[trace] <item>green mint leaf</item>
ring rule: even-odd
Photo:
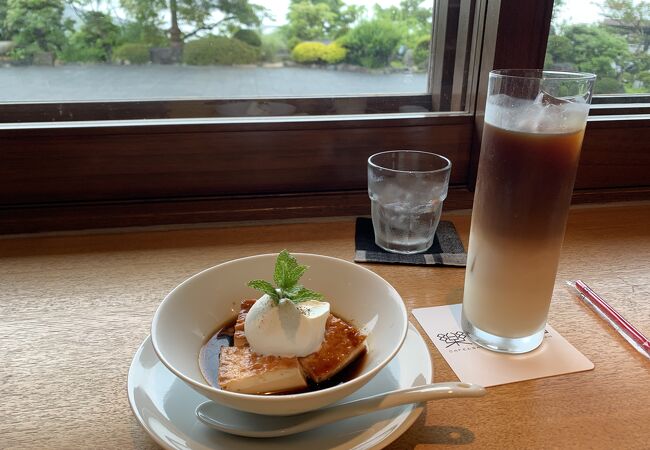
[[[289,254],[287,250],[283,250],[277,256],[273,278],[275,283],[280,289],[285,290],[291,287],[286,285],[285,281],[290,270],[292,265],[295,266],[297,263],[293,257]]]
[[[284,291],[283,292],[283,296],[291,300],[292,299],[305,287],[301,286],[303,285],[297,284],[291,288]]]
[[[324,297],[318,293],[305,288],[297,283],[309,266],[300,265],[295,258],[286,250],[284,250],[277,255],[273,278],[276,286],[269,282],[262,280],[254,280],[249,282],[248,286],[258,290],[270,296],[277,306],[281,298],[286,298],[296,303],[298,303],[309,300],[320,300]]]
[[[308,268],[309,267],[298,264],[297,260],[284,249],[277,257],[274,275],[274,281],[279,288],[283,291],[289,290],[294,287]]]
[[[273,299],[275,303],[278,303],[280,299],[280,296],[272,284],[266,281],[262,280],[253,280],[246,284],[250,287],[260,291],[268,295]]]
[[[305,273],[309,266],[298,265],[290,269],[285,280],[286,284],[288,289],[289,288],[296,286],[301,277]]]
[[[292,292],[291,297],[287,297],[295,303],[298,303],[310,300],[323,300],[323,295],[321,294],[303,287],[300,287],[300,289],[294,292]]]

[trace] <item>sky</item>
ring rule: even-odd
[[[571,23],[593,23],[601,20],[600,13],[600,5],[604,2],[601,0],[566,0],[564,5],[560,11],[558,19],[560,23],[564,22]]]

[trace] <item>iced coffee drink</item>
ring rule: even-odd
[[[542,339],[552,294],[589,106],[592,78],[585,85],[585,90],[565,98],[548,93],[541,77],[523,76],[513,81],[501,73],[491,74],[489,95],[486,110],[478,175],[473,207],[463,304],[463,327],[478,344],[494,350],[517,353],[529,351],[537,347]],[[570,83],[577,74],[564,74]],[[523,90],[521,84],[530,86]]]

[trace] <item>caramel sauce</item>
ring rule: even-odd
[[[216,331],[201,348],[199,356],[199,366],[202,373],[208,384],[220,390],[219,381],[219,364],[221,348],[225,346],[230,347],[234,346],[234,337],[236,333],[235,327],[237,320],[235,319]],[[314,383],[311,379],[307,379],[308,385],[306,389],[280,393],[264,394],[267,395],[281,395],[301,393],[315,391],[332,387],[351,380],[360,375],[367,359],[367,350],[365,349],[350,363],[339,372],[331,378],[320,383]]]

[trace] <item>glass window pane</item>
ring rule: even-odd
[[[476,1],[470,0],[121,0],[0,0],[0,102],[3,106],[0,122],[99,120],[161,118],[267,116],[465,111],[467,93],[471,91],[472,55],[476,46]]]
[[[595,88],[595,94],[644,94],[650,92],[650,2],[635,0],[556,0],[546,54],[545,68],[556,70],[573,70],[596,73],[598,77]]]

